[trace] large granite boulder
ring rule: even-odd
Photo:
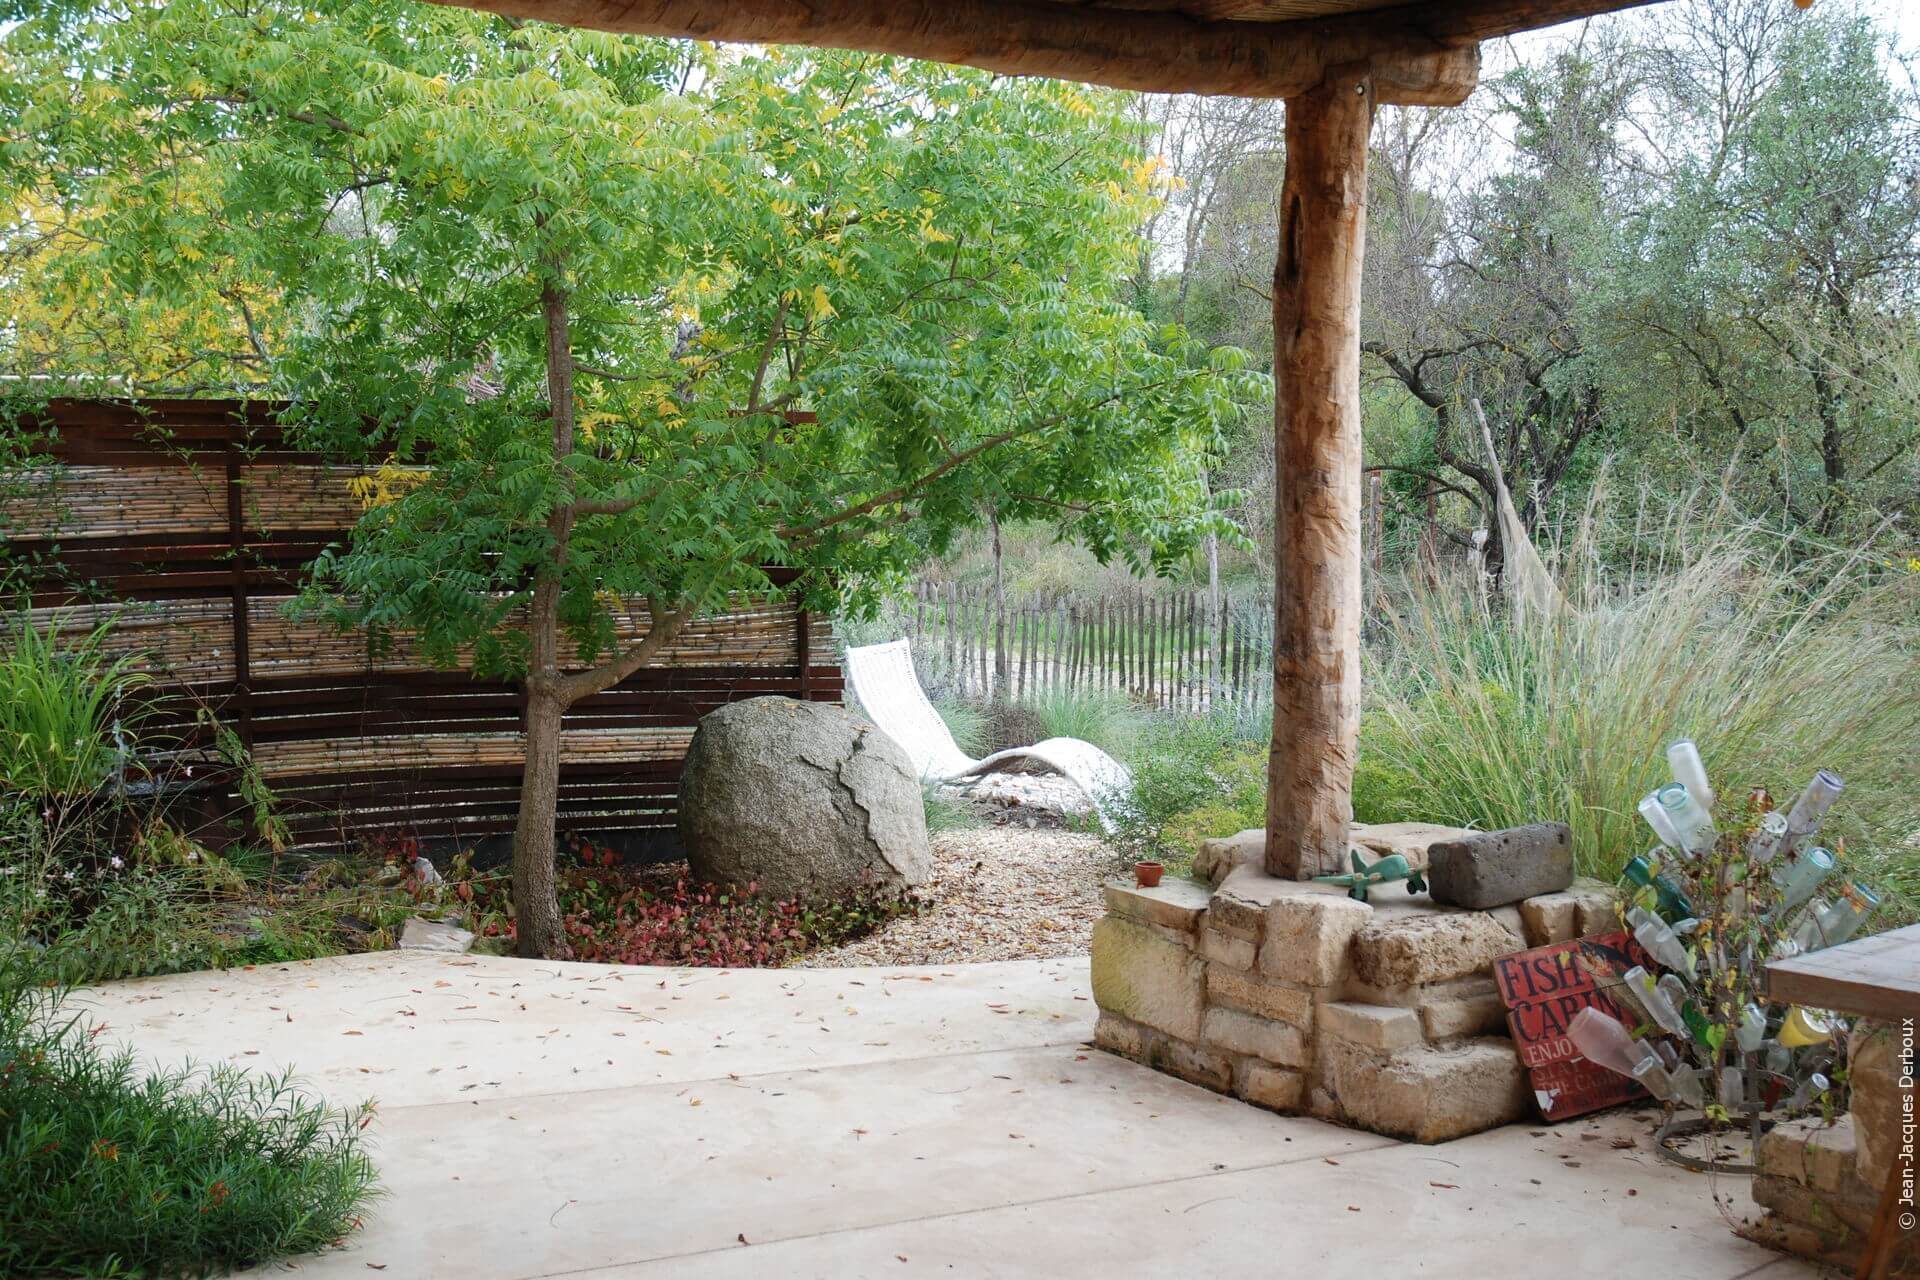
[[[932,869],[920,779],[903,750],[876,727],[834,705],[761,696],[726,706],[702,718],[690,745],[682,773],[679,827],[694,878],[715,884],[758,885],[761,891],[777,897],[838,895],[866,883],[895,888],[924,884]]]

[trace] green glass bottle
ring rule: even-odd
[[[1660,914],[1670,923],[1694,916],[1693,906],[1684,891],[1669,876],[1655,873],[1653,861],[1645,854],[1633,857],[1623,869],[1623,877],[1641,888],[1651,889],[1654,893]]]

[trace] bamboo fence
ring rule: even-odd
[[[290,446],[275,423],[276,406],[247,401],[56,401],[32,428],[46,432],[45,465],[13,472],[0,487],[1,549],[28,581],[28,600],[13,620],[76,639],[106,624],[108,649],[130,654],[149,676],[158,723],[195,755],[204,755],[203,709],[235,729],[283,803],[293,832],[308,842],[342,843],[373,826],[466,839],[510,830],[517,815],[523,697],[514,685],[432,667],[403,634],[379,643],[298,615],[291,607],[308,562],[327,545],[344,543],[363,508],[353,484],[380,465],[340,466]],[[731,701],[767,693],[838,702],[842,680],[832,627],[788,600],[737,600],[689,625],[652,665],[572,708],[564,722],[560,806],[563,830],[666,831],[677,821],[678,772],[699,717]],[[615,618],[621,640],[645,635],[646,610],[635,600]]]

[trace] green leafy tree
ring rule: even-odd
[[[1204,472],[1245,397],[1255,393],[1234,352],[1199,353],[1177,329],[1152,330],[1123,300],[1154,178],[1129,142],[1121,98],[1076,87],[852,54],[718,51],[550,27],[394,0],[295,6],[180,3],[44,9],[4,38],[24,76],[5,92],[32,127],[6,141],[10,184],[53,183],[96,213],[88,228],[154,292],[181,287],[195,272],[169,251],[177,234],[242,278],[272,280],[281,314],[270,370],[310,440],[345,458],[390,451],[396,470],[344,549],[321,559],[306,604],[344,624],[402,634],[437,663],[518,677],[526,689],[524,786],[514,845],[514,897],[524,955],[564,951],[553,883],[556,791],[565,711],[646,666],[703,611],[777,592],[770,572],[794,571],[813,601],[864,610],[914,565],[993,509],[1004,519],[1052,519],[1104,556],[1165,568],[1211,526]],[[182,228],[131,201],[103,209],[84,189],[115,165],[158,193],[172,162],[212,174],[211,214]]]

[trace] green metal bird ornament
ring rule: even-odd
[[[1410,892],[1425,892],[1427,886],[1421,871],[1412,867],[1404,855],[1396,854],[1388,855],[1371,864],[1365,863],[1358,850],[1349,850],[1354,872],[1347,874],[1318,876],[1314,878],[1316,882],[1346,886],[1350,896],[1363,903],[1367,901],[1370,887],[1398,880],[1406,880]]]

